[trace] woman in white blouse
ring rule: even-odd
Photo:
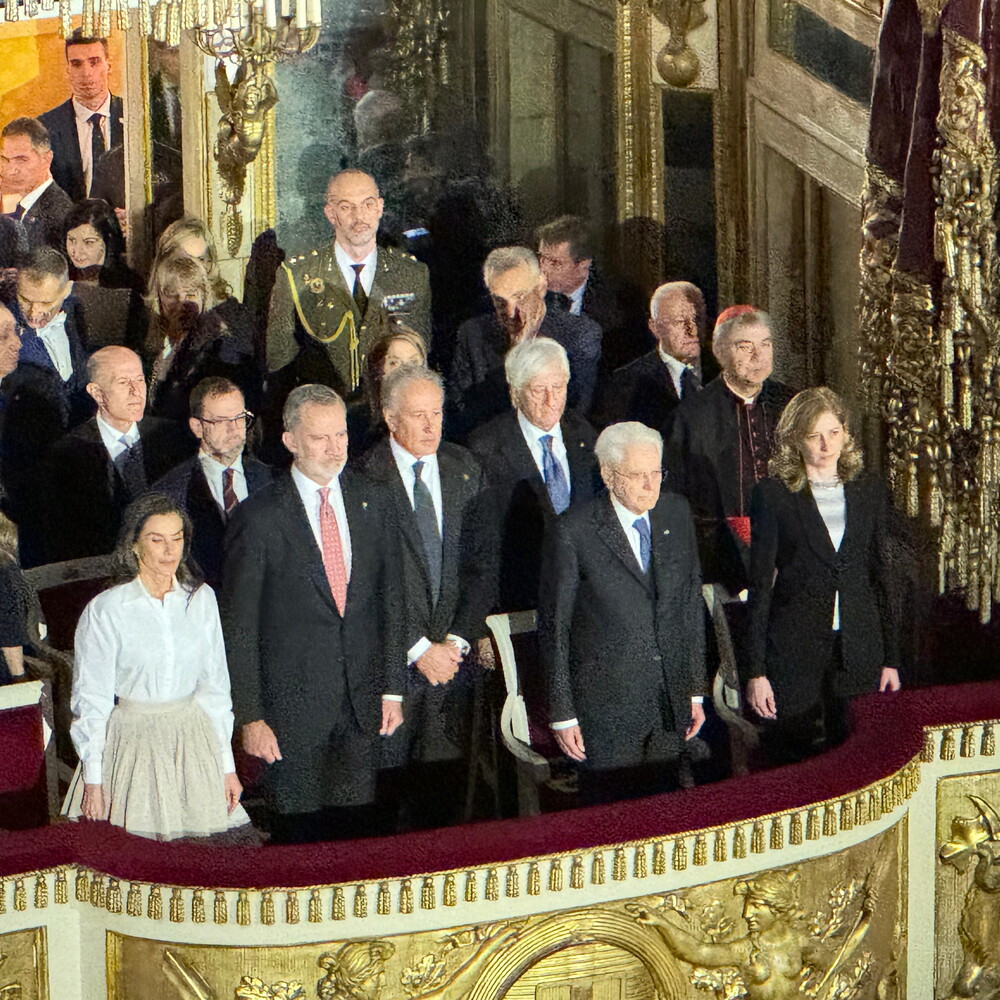
[[[229,677],[216,599],[212,589],[193,578],[185,563],[191,540],[191,522],[169,497],[149,493],[128,506],[114,556],[115,566],[124,582],[100,594],[87,605],[76,630],[71,735],[81,763],[83,792],[78,812],[88,819],[105,819],[138,835],[164,840],[209,836],[250,822],[239,801],[242,789],[235,773],[231,744],[233,721]]]
[[[822,387],[802,391],[789,402],[776,428],[776,447],[769,466],[771,477],[756,484],[751,502],[751,555],[748,654],[739,665],[749,706],[762,722],[764,747],[776,762],[796,761],[842,739],[846,732],[846,699],[866,691],[899,690],[898,588],[894,583],[892,510],[886,488],[877,477],[862,474],[862,453],[849,432],[845,405],[833,391]]]

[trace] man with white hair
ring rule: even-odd
[[[539,336],[549,337],[565,347],[573,377],[569,397],[570,404],[585,414],[589,410],[594,396],[601,351],[601,327],[586,316],[546,310],[545,299],[547,283],[534,252],[524,247],[501,247],[490,252],[483,266],[484,281],[492,299],[495,312],[466,320],[458,330],[450,380],[451,432],[465,434],[505,410],[509,404],[502,360],[510,348]]]
[[[495,608],[504,612],[537,608],[538,582],[544,537],[558,515],[595,497],[601,486],[593,450],[597,435],[585,419],[566,405],[570,373],[566,349],[548,337],[538,337],[513,347],[504,362],[512,407],[469,435],[468,446],[483,466],[490,498],[486,506],[494,519],[495,568],[492,576],[498,587]]]
[[[683,741],[695,737],[704,722],[703,696],[706,683],[703,604],[696,541],[688,505],[682,497],[662,492],[662,437],[639,422],[623,422],[603,430],[595,449],[608,493],[558,519],[543,562],[538,626],[551,726],[564,753],[581,764],[581,793],[587,802],[646,795],[676,787],[678,757]]]
[[[601,407],[601,423],[608,424],[622,420],[635,420],[659,431],[667,440],[677,408],[686,394],[696,392],[719,371],[712,357],[702,358],[702,343],[705,333],[706,309],[703,294],[694,284],[684,281],[674,281],[660,285],[651,297],[648,329],[657,342],[652,350],[614,372],[605,391]]]
[[[481,672],[472,650],[486,635],[485,619],[490,603],[489,559],[480,551],[486,536],[480,523],[482,474],[474,457],[461,446],[441,441],[444,387],[440,376],[426,367],[403,365],[388,374],[382,384],[383,413],[390,435],[365,454],[364,469],[387,509],[383,529],[391,549],[391,565],[403,597],[387,641],[387,690],[402,697],[406,722],[382,762],[394,769],[385,778],[402,781],[399,792],[403,827],[437,827],[464,819],[465,789],[469,787],[470,766],[475,766],[475,708]]]
[[[793,392],[786,385],[770,377],[773,369],[772,323],[768,314],[749,306],[731,306],[719,316],[713,336],[712,350],[722,370],[721,375],[679,407],[666,453],[671,485],[689,499],[698,531],[704,580],[721,583],[735,596],[746,588],[749,563],[749,501],[755,482],[766,476],[777,422]]]

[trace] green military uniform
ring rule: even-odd
[[[272,372],[289,365],[307,344],[323,350],[342,384],[341,388],[349,393],[357,388],[368,351],[379,338],[390,331],[389,318],[397,318],[421,334],[429,344],[431,324],[428,268],[406,252],[387,247],[378,247],[375,274],[365,314],[361,313],[339,267],[332,240],[326,247],[292,257],[279,269],[271,299],[267,329],[267,369]]]

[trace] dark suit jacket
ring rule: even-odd
[[[217,590],[222,581],[223,546],[227,523],[226,515],[216,502],[205,476],[199,457],[195,455],[179,465],[153,485],[152,489],[166,494],[176,500],[190,514],[194,530],[191,548],[191,554],[207,582]],[[241,461],[250,497],[272,481],[272,469],[244,452]]]
[[[660,356],[658,347],[613,372],[602,394],[598,424],[602,426],[621,421],[639,421],[660,432],[665,441],[669,438],[676,413],[681,401],[668,368]],[[718,374],[718,367],[710,353],[702,354],[702,380],[705,385]]]
[[[65,240],[63,231],[65,217],[73,206],[73,202],[56,182],[49,185],[38,199],[22,217],[21,220],[31,251],[47,244],[65,253]]]
[[[643,574],[607,495],[597,498],[558,519],[543,564],[538,625],[541,654],[548,685],[550,719],[554,722],[578,719],[587,751],[588,767],[599,769],[626,767],[675,756],[690,716],[690,698],[705,693],[704,617],[696,542],[688,505],[683,498],[664,492],[650,514],[652,554],[649,571]]]
[[[778,479],[764,479],[756,485],[751,502],[752,532],[750,595],[749,599],[750,649],[748,658],[740,664],[742,680],[765,675],[771,682],[779,715],[801,712],[822,701],[824,668],[831,662],[834,635],[832,627],[835,596],[838,592],[843,669],[834,676],[835,691],[846,697],[877,689],[881,667],[899,667],[899,589],[895,584],[896,560],[892,559],[893,516],[888,493],[882,481],[866,475],[845,484],[846,527],[839,551],[834,548],[809,486],[794,494]]]
[[[461,437],[510,407],[510,398],[504,371],[504,358],[508,350],[508,337],[493,312],[468,319],[459,327],[449,383],[449,434]],[[548,309],[539,330],[539,335],[554,339],[566,349],[570,364],[571,378],[568,389],[568,404],[582,413],[589,412],[596,388],[601,349],[601,329],[592,319]]]
[[[476,667],[467,658],[455,678],[446,685],[432,687],[418,670],[407,666],[407,651],[424,636],[432,642],[443,642],[450,632],[473,644],[486,634],[485,617],[489,613],[491,592],[489,561],[482,550],[486,537],[481,506],[482,473],[476,460],[464,448],[445,442],[440,445],[438,455],[443,507],[443,546],[441,590],[435,602],[415,514],[386,438],[374,446],[365,456],[363,469],[385,500],[386,518],[383,528],[390,537],[393,572],[402,591],[402,614],[392,626],[388,652],[388,693],[404,694],[404,726],[395,764],[404,750],[411,759],[430,760],[454,759],[466,754],[471,722],[471,697]]]
[[[545,484],[521,431],[516,410],[511,409],[475,431],[468,439],[468,447],[482,464],[487,486],[487,499],[484,506],[490,516],[493,560],[491,576],[496,587],[493,609],[503,612],[537,609],[539,577],[545,534],[551,530],[556,518]],[[597,436],[587,421],[572,410],[566,410],[560,423],[570,471],[570,508],[589,501],[603,489],[596,459],[592,452]]]
[[[748,587],[749,548],[733,534],[726,522],[727,516],[749,515],[749,495],[742,496],[739,469],[740,455],[736,409],[731,392],[720,375],[697,393],[684,400],[678,409],[665,453],[665,461],[671,488],[688,497],[697,526],[704,579],[708,582],[721,582],[734,593]],[[789,387],[773,379],[764,382],[756,404],[763,407],[770,437],[793,392]]]
[[[51,450],[46,477],[48,488],[45,494],[49,546],[48,561],[58,561],[110,553],[114,547],[128,498],[118,473],[110,458],[102,440],[95,416],[65,435]],[[138,423],[147,483],[152,484],[191,452],[193,446],[189,436],[174,424],[152,417],[146,417]]]
[[[638,357],[648,347],[649,335],[647,324],[647,298],[637,286],[615,280],[596,266],[592,266],[584,291],[581,309],[583,314],[598,323],[602,329],[602,366],[606,372],[611,372]]]
[[[370,801],[373,791],[372,747],[380,727],[384,656],[382,642],[386,624],[389,581],[386,577],[381,519],[373,489],[361,478],[346,470],[340,477],[351,539],[352,565],[344,615],[339,613],[327,580],[321,554],[293,480],[287,472],[239,505],[230,522],[226,543],[221,611],[232,683],[234,713],[237,727],[262,718],[275,733],[284,759],[268,768],[266,780],[275,807],[282,813],[312,812],[326,805],[347,805]],[[369,761],[367,773],[357,773],[329,752],[332,734],[346,735],[360,748],[356,756]]]
[[[73,203],[88,197],[85,188],[76,119],[72,98],[39,116],[39,120],[48,130],[53,152],[52,174],[58,184],[67,194]],[[113,95],[110,102],[109,139],[108,150],[124,144],[123,109],[123,99]],[[100,165],[94,179],[96,185],[100,176]]]

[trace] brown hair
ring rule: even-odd
[[[843,483],[854,479],[863,468],[863,455],[850,432],[847,408],[839,396],[827,387],[817,387],[801,391],[788,403],[777,425],[775,433],[775,451],[769,462],[769,475],[780,479],[792,493],[801,491],[808,481],[801,450],[807,436],[823,414],[831,413],[844,425],[845,439],[837,467],[838,476]]]
[[[427,347],[423,337],[416,331],[394,319],[390,326],[391,332],[378,339],[367,354],[364,384],[366,397],[372,412],[379,419],[382,413],[381,398],[382,381],[385,375],[384,363],[392,343],[398,340],[408,343],[420,353],[422,359],[420,363],[424,367],[427,362]]]
[[[176,575],[180,586],[192,596],[203,582],[188,566],[193,529],[192,522],[186,511],[173,499],[162,493],[146,493],[131,502],[124,512],[122,524],[111,560],[113,573],[117,582],[125,582],[135,579],[139,573],[139,564],[134,548],[147,521],[153,516],[175,514],[179,516],[182,522],[184,541],[183,551]]]

